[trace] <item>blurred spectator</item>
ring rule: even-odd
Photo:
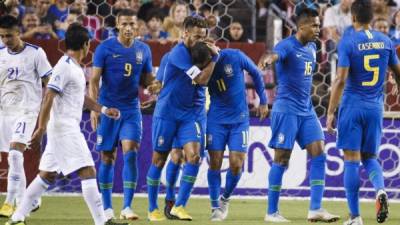
[[[267,0],[257,0],[258,12],[258,17],[260,18],[266,16],[268,11],[267,8]]]
[[[42,25],[41,26],[39,17],[34,13],[32,12],[27,12],[24,16],[22,20],[22,38],[26,38],[43,39],[47,40],[53,38],[57,38],[56,34],[53,30],[51,24],[46,24]]]
[[[390,26],[388,20],[384,18],[378,18],[373,20],[372,25],[373,29],[374,29],[387,35],[389,35],[389,30]]]
[[[50,9],[51,1],[49,0],[36,0],[36,3],[33,8],[37,16],[39,17],[41,24],[49,24],[54,25],[54,23],[57,19],[57,17],[55,15],[48,13],[49,7]]]
[[[117,31],[115,27],[116,26],[116,22],[115,20],[116,16],[120,10],[125,9],[129,9],[130,5],[128,0],[117,0],[112,7],[110,12],[104,20],[104,28],[102,32],[101,39],[102,40],[109,39],[107,38],[116,37],[117,35]]]
[[[130,9],[136,13],[137,15],[139,11],[141,6],[142,5],[140,0],[130,0]]]
[[[21,17],[22,16],[18,7],[12,7],[9,12],[8,15],[10,15],[16,18],[20,21],[22,20],[20,19]]]
[[[55,0],[54,4],[51,5],[48,10],[48,13],[52,15],[59,21],[64,21],[68,13],[68,2],[67,4],[66,0]]]
[[[168,37],[168,33],[162,30],[163,16],[159,9],[153,9],[149,11],[148,10],[148,15],[146,21],[148,30],[148,34],[144,35],[144,40],[160,41],[165,43],[165,42]]]
[[[173,4],[169,12],[169,16],[166,18],[164,20],[163,26],[165,31],[169,33],[169,40],[174,41],[179,41],[181,37],[181,33],[184,19],[188,16],[190,12],[189,7],[185,2],[179,0]]]
[[[225,37],[228,41],[233,42],[242,42],[253,43],[253,41],[247,38],[247,36],[244,31],[241,23],[237,21],[234,21],[229,27],[229,31],[228,31],[226,36]]]
[[[144,37],[148,35],[149,35],[149,31],[145,21],[144,21],[140,19],[139,18],[137,22],[138,26],[138,34],[137,39],[142,40],[144,40]]]
[[[323,28],[327,28],[326,29],[328,33],[328,38],[333,40],[337,42],[340,38],[343,33],[345,28],[351,25],[352,23],[350,8],[353,0],[341,0],[340,4],[335,5],[327,9],[326,10],[324,16],[323,24]]]
[[[141,6],[139,10],[137,15],[139,19],[145,20],[147,16],[149,10],[156,8],[161,10],[163,17],[167,16],[169,11],[169,8],[167,4],[166,5],[166,0],[152,0],[152,1],[145,3]]]
[[[382,18],[389,19],[390,17],[390,8],[388,4],[389,2],[389,0],[371,0],[372,5],[374,14],[374,18]]]
[[[60,23],[57,28],[56,33],[59,39],[65,39],[65,34],[70,24],[77,22],[81,24],[83,24],[83,19],[80,15],[80,12],[78,11],[73,10],[69,10],[69,13],[64,21],[65,22]],[[93,38],[94,33],[89,31],[90,38]]]
[[[201,8],[203,5],[203,0],[192,0],[192,1],[189,7],[190,7],[191,13],[192,14],[201,14]]]
[[[94,38],[98,39],[96,40],[101,40],[102,31],[101,28],[101,23],[99,18],[95,16],[87,15],[87,11],[88,7],[87,4],[87,0],[75,0],[71,5],[70,10],[75,10],[73,11],[79,12],[79,16],[80,16],[83,22],[83,26],[85,26],[89,31],[89,32],[94,34]]]
[[[392,23],[392,27],[390,28],[389,35],[396,46],[400,45],[400,10],[399,10],[394,13]]]

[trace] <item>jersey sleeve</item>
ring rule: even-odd
[[[200,75],[201,71],[198,67],[192,64],[191,57],[188,51],[185,51],[184,47],[182,46],[176,46],[171,52],[169,58],[169,63],[185,73],[187,75],[193,80],[194,79],[199,75]]]
[[[238,53],[242,67],[243,69],[247,71],[252,78],[257,93],[260,99],[260,104],[262,105],[266,105],[267,103],[267,99],[265,91],[265,86],[263,80],[262,75],[260,71],[253,61],[246,55],[242,52],[238,50]]]
[[[67,82],[68,82],[68,76],[70,75],[66,72],[69,71],[63,64],[59,64],[54,67],[53,72],[47,85],[47,88],[49,88],[59,93],[62,93],[64,89]]]
[[[105,47],[104,49],[103,44],[99,44],[101,45],[98,45],[93,56],[93,66],[96,67],[100,68],[104,68],[106,56]]]
[[[52,68],[47,58],[46,54],[42,48],[38,48],[36,57],[35,62],[36,70],[39,76],[42,78],[49,76],[52,72]]]
[[[153,68],[152,65],[152,54],[150,49],[149,46],[146,45],[146,57],[144,63],[143,71],[141,72],[146,73],[151,73]]]
[[[389,40],[388,43],[390,47],[390,52],[388,65],[391,66],[399,64],[399,62],[396,51],[396,47],[395,46],[391,40]]]
[[[164,55],[161,60],[159,68],[156,75],[156,80],[161,81],[161,83],[164,79],[165,68],[168,61],[168,53]]]
[[[339,43],[337,48],[338,58],[338,67],[350,67],[351,55],[351,46],[350,46],[348,41],[345,41],[349,38],[342,38]]]
[[[289,47],[288,41],[281,41],[281,42],[277,44],[273,50],[274,53],[278,55],[278,61],[283,61],[287,56],[290,50],[290,45]]]

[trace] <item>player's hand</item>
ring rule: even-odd
[[[262,60],[258,66],[259,66],[259,68],[263,70],[270,66],[274,61],[274,55],[266,55],[264,59]]]
[[[259,105],[258,110],[257,108],[256,116],[259,116],[260,120],[261,121],[265,119],[268,115],[269,111],[267,103],[266,105]]]
[[[147,90],[150,91],[148,92],[155,95],[159,93],[162,87],[162,83],[160,81],[156,80],[153,80],[151,84],[147,86]]]
[[[107,108],[104,113],[106,116],[116,120],[120,118],[120,111],[118,109],[114,108]]]
[[[213,56],[216,55],[218,55],[220,50],[221,49],[214,44],[209,42],[206,42],[206,43],[210,50]]]
[[[326,125],[328,132],[334,134],[335,132],[334,121],[335,123],[335,115],[333,114],[328,114],[327,117]]]
[[[148,100],[144,102],[141,103],[141,109],[146,109],[152,106],[156,101],[156,99],[151,99],[149,100]]]
[[[91,128],[92,126],[93,131],[96,131],[98,126],[99,120],[99,115],[101,114],[93,111],[91,111],[90,116],[91,124]]]
[[[45,129],[43,128],[37,128],[34,132],[32,136],[30,141],[28,143],[27,148],[30,149],[38,149],[40,146],[43,136],[45,132]]]

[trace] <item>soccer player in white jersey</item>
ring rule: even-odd
[[[24,161],[23,153],[35,127],[42,97],[42,82],[47,83],[48,77],[51,73],[52,69],[42,48],[25,42],[21,40],[17,19],[11,16],[4,16],[0,18],[0,36],[4,45],[0,47],[0,151],[4,152],[8,152],[8,162],[9,166],[8,177],[7,194],[4,205],[0,208],[0,216],[9,217],[13,213],[15,201],[19,202],[26,187],[26,180],[23,163]]]
[[[121,224],[106,219],[103,209],[103,205],[96,181],[96,173],[93,160],[85,139],[80,130],[80,123],[82,115],[82,107],[84,106],[89,109],[106,115],[115,119],[119,118],[120,112],[114,108],[109,108],[100,105],[85,95],[86,82],[83,70],[80,63],[87,54],[89,50],[89,34],[87,29],[78,24],[71,24],[66,32],[65,44],[67,50],[66,55],[62,56],[54,68],[53,73],[47,86],[47,90],[42,104],[38,122],[38,127],[32,136],[31,143],[33,147],[39,144],[47,128],[47,143],[45,151],[42,156],[39,167],[40,173],[29,186],[26,191],[21,203],[6,225],[25,225],[25,218],[31,210],[32,206],[55,180],[57,173],[62,172],[65,176],[76,171],[81,179],[82,192],[84,199],[87,204],[93,219],[95,225],[112,225]]]

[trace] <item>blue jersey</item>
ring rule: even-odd
[[[342,39],[339,44],[338,49],[338,66],[349,68],[349,74],[346,83],[341,105],[348,105],[360,107],[374,108],[378,108],[382,109],[383,105],[383,87],[386,74],[387,66],[398,64],[398,60],[396,54],[392,41],[385,35],[377,31],[363,30],[359,31],[355,31],[352,35]]]
[[[115,107],[122,110],[127,109],[139,109],[139,104],[138,94],[140,77],[143,74],[152,72],[152,61],[150,49],[148,45],[138,40],[135,40],[131,47],[125,47],[119,42],[117,38],[111,38],[101,43],[96,49],[93,59],[93,66],[96,67],[102,68],[102,84],[100,88],[99,103],[108,107]]]
[[[244,77],[244,70],[248,71],[252,78],[256,88],[257,93],[260,98],[260,104],[266,105],[267,101],[264,89],[264,84],[261,73],[253,62],[244,53],[239,50],[231,49],[225,49],[220,52],[220,57],[215,67],[210,80],[208,84],[211,101],[207,119],[212,122],[224,124],[241,123],[249,120],[248,106],[246,100],[246,93]]]
[[[162,58],[159,70],[157,74],[157,79],[163,81],[163,87],[160,92],[154,114],[154,116],[170,120],[192,120],[205,115],[205,87],[195,84],[191,76],[197,76],[201,71],[193,65],[189,50],[183,43],[179,43],[166,55]]]
[[[274,51],[278,56],[278,61],[276,62],[277,84],[278,84],[277,89],[275,102],[274,102],[272,111],[306,116],[315,113],[312,104],[311,99],[312,77],[314,69],[316,65],[316,43],[310,42],[305,45],[299,42],[295,36],[293,35],[281,41],[275,46]]]

